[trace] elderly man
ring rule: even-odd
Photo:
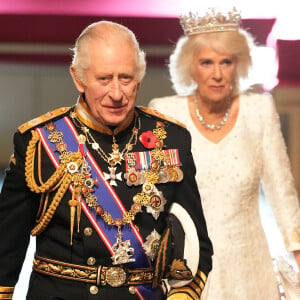
[[[128,299],[199,299],[202,290],[211,267],[212,246],[208,236],[200,199],[194,177],[195,169],[191,153],[190,136],[187,130],[180,125],[155,112],[135,106],[138,89],[145,72],[145,58],[133,33],[124,26],[112,22],[102,21],[89,25],[77,39],[70,71],[80,96],[74,108],[63,107],[36,118],[20,126],[14,138],[15,150],[4,182],[0,199],[0,231],[1,235],[0,258],[0,299],[11,299],[25,255],[30,233],[37,236],[36,251],[27,299],[37,300]]]

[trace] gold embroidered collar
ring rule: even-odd
[[[75,107],[75,112],[77,116],[80,120],[83,123],[87,126],[99,132],[110,135],[115,135],[127,128],[131,123],[133,121],[134,115],[130,116],[130,118],[126,119],[113,131],[107,126],[102,124],[93,117],[88,106],[82,97],[83,96],[80,96]]]

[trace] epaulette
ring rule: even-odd
[[[61,115],[65,113],[72,108],[70,107],[62,107],[48,112],[23,124],[18,127],[19,132],[23,134],[24,133],[30,129],[41,124],[46,122]]]
[[[161,113],[158,111],[147,107],[139,106],[137,107],[142,111],[151,115],[156,116],[167,121],[175,124],[180,126],[184,128],[186,128],[186,125],[183,123],[182,123],[174,118],[171,117]]]

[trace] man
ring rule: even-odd
[[[27,299],[58,299],[62,300],[101,299],[186,299],[199,299],[211,266],[212,245],[208,237],[197,187],[194,178],[195,170],[190,147],[190,136],[185,128],[167,120],[161,115],[135,106],[138,89],[145,72],[145,58],[132,32],[125,27],[111,22],[102,21],[88,26],[77,39],[70,71],[80,96],[75,107],[57,109],[20,126],[14,138],[15,150],[4,182],[0,199],[0,229],[1,235],[0,258],[0,299],[11,299],[25,255],[30,233],[37,236],[36,251]]]

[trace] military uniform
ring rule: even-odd
[[[59,299],[63,300],[98,299],[165,299],[167,291],[173,287],[172,292],[183,291],[198,300],[211,266],[212,246],[208,236],[197,186],[194,179],[195,169],[191,152],[191,137],[186,129],[155,112],[136,107],[134,120],[113,137],[89,118],[84,101],[80,100],[74,107],[58,109],[22,125],[14,137],[14,153],[7,171],[0,198],[0,299],[11,299],[26,252],[30,234],[36,235],[36,251],[27,298],[33,300]],[[196,231],[195,248],[186,250],[184,242],[188,236],[185,222],[190,216]],[[191,266],[185,255],[189,251],[190,257],[199,255],[196,270],[197,274],[191,283]],[[172,214],[172,208],[180,214],[182,207],[186,215]],[[162,280],[168,276],[170,281]],[[182,287],[182,283],[190,283]],[[200,246],[196,247],[199,240]]]

